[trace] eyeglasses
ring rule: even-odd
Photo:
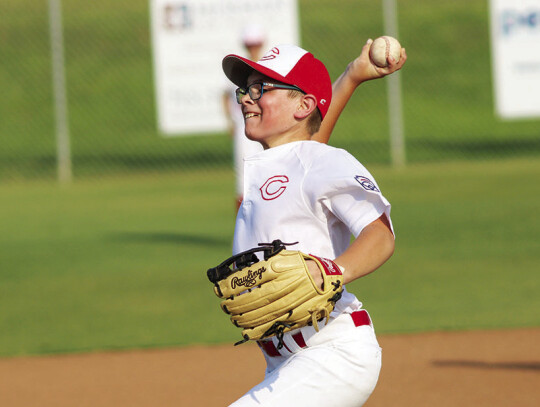
[[[246,88],[237,88],[235,92],[237,101],[240,105],[242,103],[242,99],[245,95],[249,94],[250,98],[254,101],[259,100],[262,96],[264,92],[273,89],[265,89],[264,86],[270,87],[274,89],[285,89],[296,90],[304,93],[301,89],[295,86],[268,83],[264,82],[260,83],[254,83],[250,85]]]

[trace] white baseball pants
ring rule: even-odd
[[[372,325],[354,326],[350,315],[342,314],[332,321],[319,332],[308,340],[308,346],[288,357],[267,358],[268,367],[264,380],[231,405],[231,407],[252,407],[256,406],[275,407],[358,407],[364,404],[375,388],[381,367],[381,349],[377,341]]]

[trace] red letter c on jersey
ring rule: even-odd
[[[262,198],[265,200],[273,200],[277,198],[282,195],[285,190],[287,186],[286,185],[289,181],[288,177],[284,175],[277,175],[279,176],[274,176],[268,179],[260,189]]]

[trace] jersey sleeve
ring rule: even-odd
[[[347,226],[356,238],[364,228],[382,215],[386,215],[391,226],[390,212],[391,206],[387,199],[383,196],[379,187],[375,180],[368,170],[350,154],[344,150],[338,149],[332,149],[324,153],[314,160],[310,168],[306,170],[306,175],[303,188],[306,199],[306,204],[310,206],[315,215],[323,221],[328,221],[328,212]]]

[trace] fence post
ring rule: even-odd
[[[53,90],[55,117],[56,137],[57,169],[57,174],[59,182],[64,184],[72,181],[72,172],[70,140],[69,132],[66,89],[63,35],[61,4],[61,0],[49,0],[49,20],[51,44],[51,50]]]
[[[388,110],[390,139],[390,147],[391,159],[393,166],[398,167],[404,166],[406,161],[405,152],[405,146],[403,124],[402,102],[401,95],[401,83],[400,70],[387,77]],[[383,0],[383,7],[384,29],[385,34],[399,39],[398,30],[397,5],[395,0]]]

